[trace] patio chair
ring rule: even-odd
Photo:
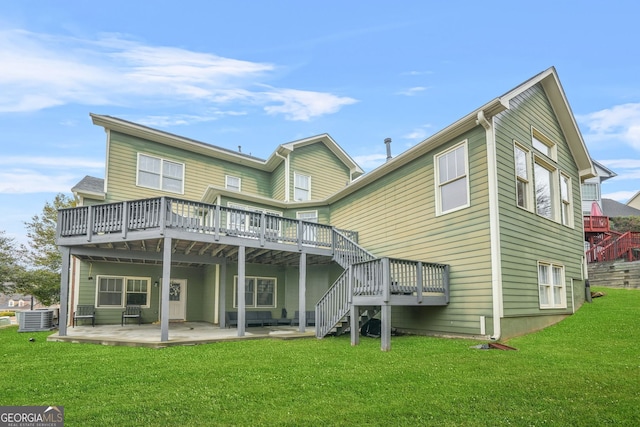
[[[138,320],[138,324],[141,325],[142,316],[141,315],[141,306],[139,305],[127,305],[125,309],[122,313],[121,325],[122,327],[126,323],[126,319],[133,318],[137,318]]]
[[[73,327],[75,327],[78,319],[91,319],[93,328],[95,325],[95,309],[94,305],[78,305],[74,313],[73,318]]]

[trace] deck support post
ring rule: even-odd
[[[162,274],[161,301],[161,311],[160,315],[161,333],[161,342],[167,342],[169,339],[169,300],[171,281],[171,263],[172,241],[172,237],[164,237],[163,248]]]
[[[305,332],[306,320],[307,322],[306,315],[306,256],[306,252],[301,252],[299,262],[299,332]]]
[[[227,264],[226,259],[219,265],[219,284],[218,282],[219,290],[219,324],[220,328],[226,328],[226,276]]]
[[[61,277],[60,300],[60,305],[58,322],[59,336],[67,336],[68,313],[69,311],[68,303],[69,291],[69,282],[70,260],[70,247],[60,247],[60,251],[62,255]]]
[[[350,329],[351,345],[354,346],[358,345],[360,341],[359,326],[359,307],[352,304],[350,308]]]
[[[391,305],[387,304],[383,304],[381,307],[381,351],[390,351],[391,347]]]
[[[237,336],[240,337],[245,336],[246,312],[246,307],[245,294],[246,288],[246,271],[245,258],[246,250],[245,246],[239,246],[238,251],[238,272],[237,295],[238,308],[237,319],[238,320],[237,327]]]

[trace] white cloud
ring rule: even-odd
[[[223,116],[237,116],[246,115],[246,112],[226,111],[228,112],[213,112],[207,115],[189,115],[185,114],[165,115],[153,115],[147,116],[133,120],[136,123],[152,127],[167,127],[214,121]]]
[[[407,139],[414,141],[421,141],[425,139],[429,136],[430,132],[430,127],[431,129],[433,125],[427,124],[414,129],[410,132],[402,136],[402,138]]]
[[[580,122],[585,124],[588,130],[584,138],[596,142],[620,141],[640,151],[640,103],[628,103],[584,115],[576,116]]]
[[[608,193],[604,193],[602,194],[602,198],[615,200],[622,203],[625,203],[632,197],[637,193],[633,191],[615,191],[617,192]]]
[[[78,175],[65,173],[59,174],[45,174],[39,171],[19,170],[0,172],[0,193],[16,194],[35,193],[52,192],[56,193],[60,192],[67,193],[79,180]]]
[[[400,95],[410,96],[414,96],[428,89],[427,87],[417,86],[419,87],[414,87],[398,92],[396,93]]]
[[[608,160],[597,160],[602,164],[610,168],[630,169],[635,168],[640,168],[640,159],[612,159]]]
[[[269,114],[283,114],[288,120],[297,120],[306,121],[314,117],[337,112],[342,106],[352,104],[358,102],[355,99],[346,97],[339,97],[334,94],[309,91],[305,91],[292,89],[276,89],[264,93],[270,102],[277,102],[281,105],[271,105],[264,107],[265,111]]]
[[[375,168],[386,162],[386,154],[367,154],[369,155],[354,156],[354,161],[365,170],[370,170]]]
[[[18,170],[23,170],[28,166],[36,166],[40,168],[64,169],[75,168],[80,170],[93,169],[99,169],[104,167],[104,162],[84,158],[62,157],[47,157],[25,156],[0,156],[0,165],[19,165],[22,169],[15,169]],[[7,172],[6,168],[4,171]]]
[[[262,106],[268,114],[281,114],[290,120],[306,120],[338,111],[342,106],[354,103],[354,99],[323,92],[300,91],[295,89],[266,87],[263,82],[276,67],[272,64],[241,60],[166,46],[150,46],[115,35],[102,35],[93,41],[69,37],[35,33],[19,30],[0,30],[0,113],[35,111],[67,104],[132,106],[133,104],[166,105],[200,102],[208,106],[232,103]]]

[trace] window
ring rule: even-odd
[[[563,225],[570,226],[574,225],[572,221],[573,217],[572,213],[573,211],[571,199],[571,178],[561,173],[560,178],[560,188],[561,210],[561,220]]]
[[[129,304],[145,306],[149,307],[150,282],[150,278],[115,276],[98,276],[97,281],[97,306],[102,307],[122,307]]]
[[[15,305],[15,301],[13,300],[9,300],[8,305],[8,307],[14,307]]]
[[[311,199],[311,190],[310,192],[311,184],[311,177],[306,175],[299,174],[294,171],[294,201],[306,201]]]
[[[241,191],[241,178],[229,175],[226,175],[225,182],[225,187],[228,189],[235,191]]]
[[[149,282],[145,279],[127,279],[126,305],[135,305],[148,306],[148,301],[147,299],[148,295],[148,286]]]
[[[469,206],[469,192],[467,168],[467,143],[466,141],[441,154],[435,156],[434,162],[435,164],[437,203],[437,214],[442,214]]]
[[[554,219],[554,212],[555,210],[552,183],[554,182],[553,178],[554,172],[545,165],[536,160],[534,165],[535,181],[536,203],[536,210],[537,214],[549,219]]]
[[[530,208],[530,152],[516,143],[514,156],[515,158],[516,184],[516,195],[517,205],[522,208],[526,209]]]
[[[548,263],[538,262],[539,301],[540,308],[566,308],[564,274],[564,267],[562,266]]]
[[[228,203],[229,208],[238,209],[228,213],[227,217],[228,229],[242,232],[261,233],[261,226],[262,212],[266,213],[265,220],[265,232],[273,236],[280,236],[280,231],[281,223],[280,219],[275,217],[282,217],[282,212],[266,210],[255,207],[232,203]]]
[[[247,276],[245,279],[245,304],[247,308],[272,308],[276,306],[276,278],[254,277]],[[237,298],[237,291],[238,293],[237,283],[238,277],[235,275],[234,282],[234,298],[233,305],[236,309],[238,305]]]
[[[582,187],[582,201],[595,201],[600,199],[599,194],[598,188],[599,188],[598,184],[592,183],[583,183],[581,189]]]
[[[535,149],[542,153],[549,158],[553,160],[557,160],[557,151],[556,144],[549,138],[536,129],[532,127],[532,144]]]
[[[184,169],[184,164],[142,154],[138,154],[138,168],[137,185],[139,186],[162,190],[177,193],[183,193]]]

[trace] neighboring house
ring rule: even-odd
[[[33,297],[29,295],[18,294],[4,293],[0,293],[0,311],[16,311],[29,310],[31,309],[32,301]],[[36,300],[34,300],[33,303],[34,304],[33,308],[35,309],[44,307]]]
[[[639,191],[632,197],[631,197],[627,203],[627,206],[640,210],[640,191]]]
[[[77,304],[95,304],[97,323],[118,323],[125,304],[141,304],[144,322],[161,322],[160,341],[168,340],[170,320],[204,321],[225,326],[227,312],[237,313],[238,335],[244,335],[247,314],[258,310],[280,318],[281,308],[300,313],[300,329],[315,319],[317,336],[344,327],[343,321],[350,321],[352,331],[357,330],[359,315],[371,309],[382,317],[383,348],[387,348],[390,327],[417,334],[460,335],[499,339],[526,333],[554,323],[573,313],[584,302],[585,286],[581,184],[597,175],[554,68],[550,68],[488,103],[367,174],[326,134],[280,145],[266,161],[112,117],[92,114],[93,122],[107,131],[106,179],[87,177],[73,189],[82,206],[60,211],[57,241],[63,255],[61,312],[70,316]],[[66,336],[66,323],[62,318],[59,333]]]
[[[598,176],[585,180],[581,186],[582,190],[582,210],[584,214],[588,215],[592,213],[594,201],[598,205],[600,212],[604,212],[601,189],[603,182],[613,177],[617,176],[617,174],[595,160],[592,161]]]

